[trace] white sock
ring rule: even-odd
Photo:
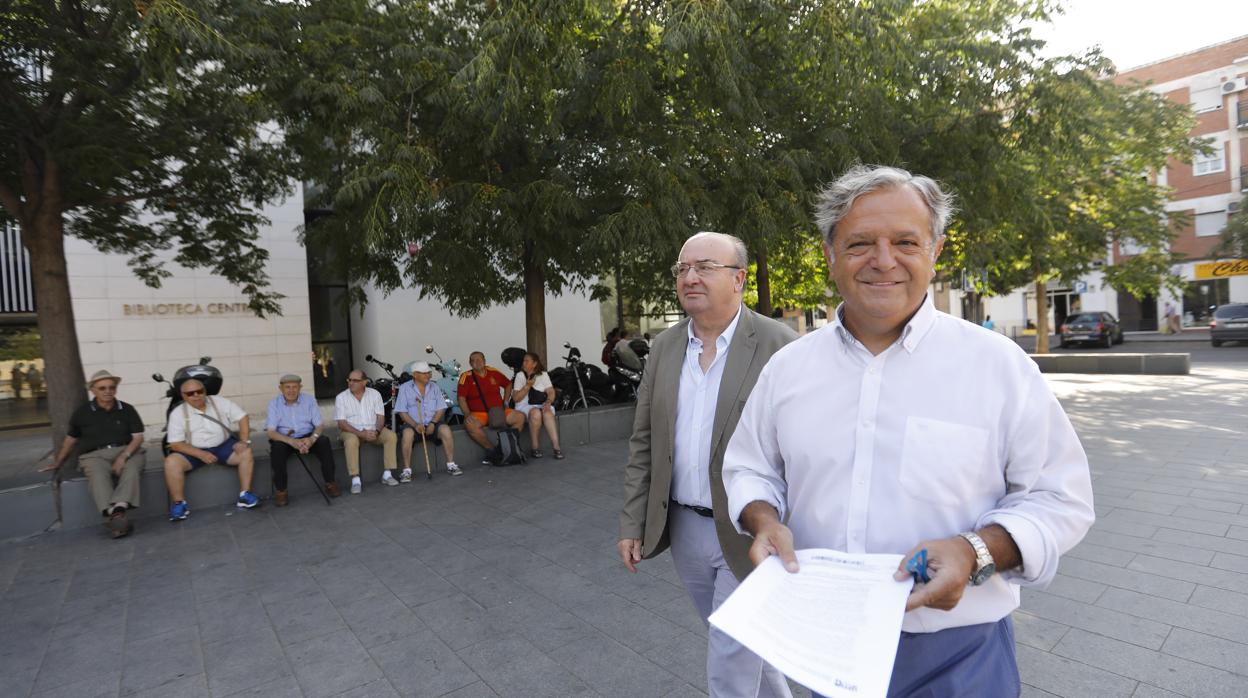
[[[403,474],[409,475],[413,473],[411,468],[404,468],[403,470]]]
[[[393,477],[390,470],[385,470],[383,474],[383,480],[388,480],[393,479]]]
[[[240,491],[239,495],[240,497],[247,493],[245,492],[247,491]]]
[[[447,466],[448,469],[452,468],[457,467],[454,461],[448,461]]]
[[[352,476],[352,483],[353,485],[357,484],[361,484],[361,480],[360,476],[356,475],[358,476]]]

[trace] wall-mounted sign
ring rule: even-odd
[[[123,304],[123,314],[128,317],[132,316],[147,317],[185,316],[196,316],[207,315],[214,316],[252,314],[246,302],[218,302],[202,304],[193,303],[167,303]]]
[[[1238,259],[1207,263],[1195,264],[1195,278],[1199,280],[1223,278],[1233,276],[1248,275],[1248,259]]]

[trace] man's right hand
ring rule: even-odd
[[[787,571],[792,573],[798,571],[798,565],[795,554],[792,534],[789,528],[783,524],[777,521],[764,524],[755,535],[754,541],[749,550],[750,559],[755,566],[759,565],[771,555],[777,555]]]
[[[636,573],[636,564],[641,561],[641,539],[635,538],[626,538],[618,541],[617,546],[621,559],[626,568],[632,573]]]
[[[61,467],[62,463],[53,462],[44,465],[37,468],[37,472],[47,472],[57,470]]]
[[[480,420],[474,415],[469,413],[465,418],[465,426],[470,427],[476,428],[480,428],[483,426]]]
[[[373,430],[364,430],[359,432],[359,437],[363,440],[368,442],[372,442],[377,440],[377,436],[378,432]]]
[[[218,459],[216,455],[210,451],[205,450],[201,450],[197,458],[206,464],[214,464],[218,462]]]

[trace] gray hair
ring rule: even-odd
[[[700,231],[689,237],[685,242],[685,244],[693,240],[704,237],[709,237],[721,239],[727,241],[732,245],[736,259],[737,264],[742,270],[746,270],[749,264],[747,248],[744,242],[739,238],[729,234],[707,231]]]
[[[859,197],[883,190],[909,186],[918,194],[930,212],[932,241],[937,241],[942,237],[955,209],[954,195],[941,189],[940,184],[930,178],[912,173],[904,169],[886,166],[860,164],[853,167],[818,194],[814,209],[815,221],[824,241],[831,247],[837,226],[844,218]]]

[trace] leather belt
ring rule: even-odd
[[[699,515],[708,518],[714,518],[713,510],[710,508],[694,505],[684,504],[674,499],[670,500],[676,505],[690,510]]]
[[[123,447],[127,445],[126,443],[115,443],[113,444],[108,444],[100,446],[89,451],[85,451],[84,454],[88,453],[92,453],[97,451],[106,449],[110,448],[114,448]]]

